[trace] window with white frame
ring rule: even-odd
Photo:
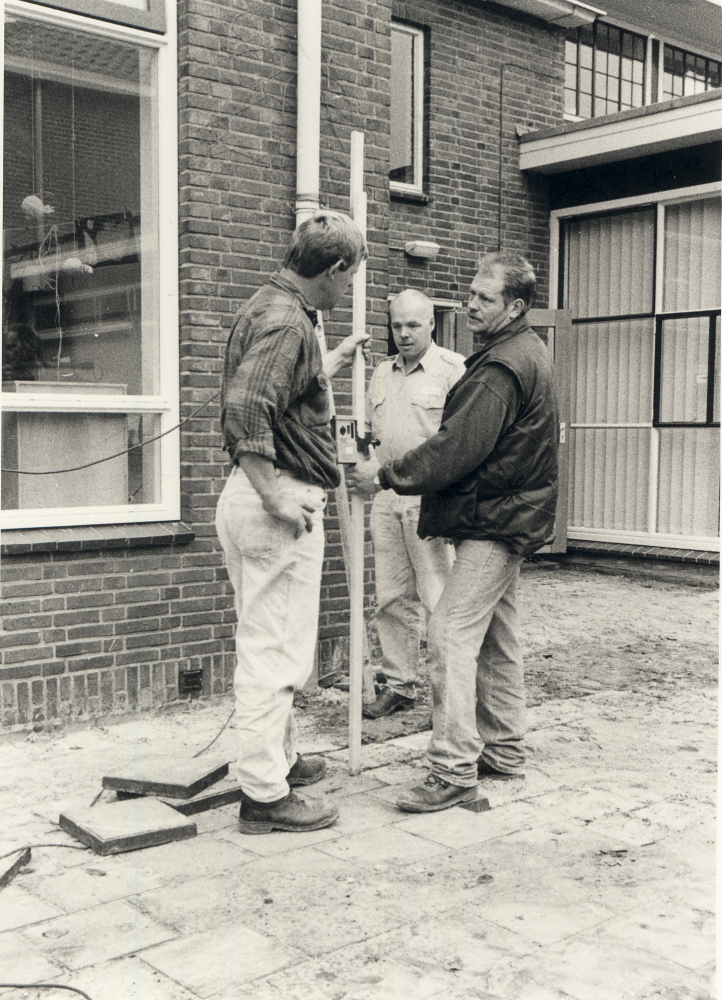
[[[393,21],[391,28],[391,110],[390,169],[389,175],[392,190],[421,192],[423,188],[424,76],[424,31]]]
[[[166,32],[154,0],[146,31],[122,24],[133,16],[125,4],[99,0],[105,8],[118,8],[118,25],[21,1],[5,4],[4,38],[2,464],[2,499],[4,527],[92,524],[177,518],[179,514],[178,436],[160,437],[178,421],[177,307],[177,237],[176,66],[174,12],[168,11]]]
[[[560,221],[560,305],[573,311],[573,335],[569,350],[571,386],[569,537],[596,540],[643,542],[670,547],[708,548],[719,533],[720,469],[720,260],[722,219],[718,184],[695,193],[671,192],[651,200],[627,199],[626,203],[585,214],[578,209],[553,213]]]

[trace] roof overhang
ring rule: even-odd
[[[599,9],[577,0],[493,0],[496,4],[533,16],[562,28],[572,28],[593,23],[596,18],[605,14],[604,10]]]
[[[717,90],[595,119],[571,123],[559,129],[530,132],[520,136],[520,170],[552,174],[644,156],[719,140],[722,135],[722,91]]]

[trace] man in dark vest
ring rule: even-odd
[[[545,346],[523,318],[533,302],[536,279],[530,263],[517,253],[506,251],[483,256],[469,293],[468,324],[480,348],[466,360],[466,372],[448,393],[439,432],[399,459],[378,468],[373,461],[359,464],[346,475],[350,485],[365,497],[382,488],[404,495],[422,494],[418,533],[421,538],[446,537],[456,548],[456,559],[428,626],[428,662],[433,692],[433,733],[428,752],[431,769],[425,783],[402,794],[397,803],[402,810],[418,812],[438,811],[476,798],[478,778],[502,780],[524,777],[525,698],[523,668],[517,621],[517,588],[521,562],[552,538],[556,508],[558,419],[552,365]]]

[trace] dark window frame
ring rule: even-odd
[[[662,100],[672,100],[683,96],[687,96],[686,91],[687,71],[688,59],[696,61],[701,60],[704,64],[704,91],[693,90],[689,93],[705,92],[715,89],[719,89],[722,84],[722,62],[669,44],[664,42],[663,74],[662,85]],[[669,73],[675,79],[681,79],[682,85],[682,94],[674,94],[666,89],[665,81]],[[682,61],[682,70],[681,77],[668,69],[667,57],[670,53],[670,62],[674,62],[675,53],[680,54]],[[718,84],[711,82],[710,67],[716,67]]]
[[[567,65],[575,67],[574,101],[575,111],[566,110],[566,95],[573,90],[565,84],[564,88],[566,113],[585,119],[601,117],[631,108],[645,106],[646,102],[647,80],[646,49],[648,42],[647,36],[621,28],[603,21],[595,21],[593,25],[570,30],[566,37],[567,44],[576,42],[576,55],[574,63],[567,60],[565,46],[565,74]],[[626,39],[630,40],[633,62],[641,63],[642,73],[641,88],[642,104],[632,104],[623,107],[622,94],[623,85],[622,60]],[[597,70],[597,52],[604,53],[609,56],[609,49],[601,49],[598,45],[598,39],[603,32],[609,35],[610,30],[619,33],[619,60],[618,71],[615,75]],[[602,76],[607,80],[615,80],[617,85],[616,111],[606,109],[597,115],[595,105],[598,99],[608,103],[610,99],[605,93],[604,98],[597,94],[597,76]],[[581,71],[586,68],[581,65],[581,50],[584,34],[590,32],[592,37],[591,90],[588,95],[586,91],[581,91]],[[588,116],[580,111],[580,101],[582,96],[589,96],[591,112]],[[638,40],[642,44],[644,54],[642,59],[636,59],[634,55],[635,44]]]
[[[658,428],[720,428],[720,422],[714,420],[715,386],[714,376],[717,332],[717,319],[721,314],[721,309],[697,310],[659,313],[656,317],[655,326],[654,378],[653,389],[653,427]],[[709,318],[707,365],[707,396],[705,421],[666,421],[660,419],[662,371],[663,325],[665,321],[678,319],[701,318]]]

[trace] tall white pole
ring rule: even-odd
[[[361,736],[364,658],[364,617],[363,613],[364,595],[364,500],[353,494],[351,500],[351,533],[349,585],[350,595],[349,704],[349,770],[353,776],[361,771]],[[354,131],[351,135],[351,213],[358,228],[365,237],[367,198],[363,190],[364,134]],[[365,425],[365,358],[360,344],[356,349],[352,375],[352,408],[359,435],[363,434]],[[363,333],[366,329],[366,264],[364,260],[353,278],[353,332]]]

